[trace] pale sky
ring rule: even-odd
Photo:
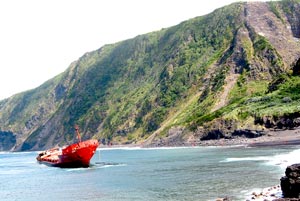
[[[85,53],[99,48],[105,44],[109,44],[132,38],[139,35],[169,27],[194,17],[207,14],[218,8],[236,1],[237,0],[211,0],[207,1],[197,0],[107,0],[2,0],[0,6],[0,100],[8,97],[14,94],[37,87],[46,81],[66,70],[71,62],[76,60]]]

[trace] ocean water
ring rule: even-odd
[[[188,201],[201,200],[214,200],[219,197],[229,196],[234,200],[245,200],[254,190],[261,189],[279,184],[287,165],[300,162],[300,146],[279,146],[275,147],[260,147],[256,148],[234,147],[207,147],[144,149],[134,148],[112,149],[98,149],[91,161],[92,165],[90,168],[65,169],[50,167],[37,163],[35,158],[38,152],[22,152],[18,153],[0,152],[0,200],[15,201],[31,201],[40,200],[44,201],[89,200],[116,201],[160,201],[183,200]]]

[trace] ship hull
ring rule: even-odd
[[[82,142],[76,143],[68,146],[62,149],[57,148],[51,149],[45,151],[40,153],[37,157],[37,159],[39,162],[44,164],[50,166],[65,168],[90,167],[90,161],[96,151],[96,150],[99,145],[98,141],[96,140],[88,140]]]

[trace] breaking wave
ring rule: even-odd
[[[231,157],[221,161],[219,162],[226,162],[224,163],[230,162],[249,161],[265,161],[265,164],[270,165],[279,166],[284,169],[289,165],[297,163],[300,163],[300,157],[299,159],[300,153],[300,149],[296,149],[288,153],[272,155],[270,156],[263,156],[245,157],[239,157],[241,158],[235,157]]]

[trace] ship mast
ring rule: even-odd
[[[77,136],[78,141],[81,142],[81,136],[79,132],[79,128],[78,125],[75,125],[75,129]]]

